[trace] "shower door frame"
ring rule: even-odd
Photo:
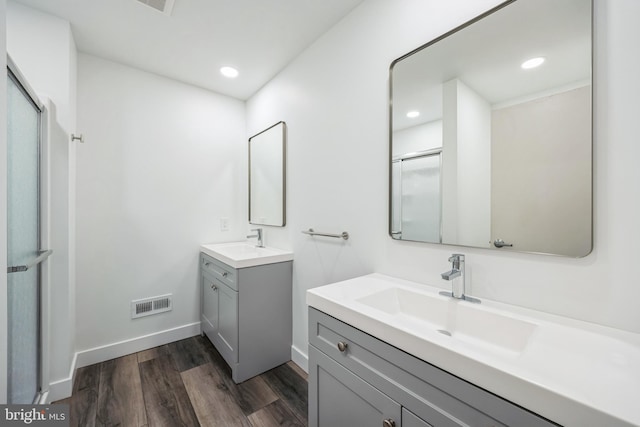
[[[407,239],[402,237],[402,217],[403,205],[401,200],[399,209],[395,209],[393,202],[394,188],[393,164],[396,163],[402,165],[404,161],[428,157],[437,157],[439,164],[438,168],[439,172],[439,209],[438,242],[429,241],[426,243],[442,243],[443,235],[443,203],[442,196],[443,192],[442,175],[442,165],[443,147],[438,147],[431,149],[409,153],[393,157],[390,166],[390,185],[389,189],[391,198],[389,218],[390,227],[389,234],[394,240],[415,241],[417,240]],[[394,230],[394,218],[400,217],[400,230]],[[402,172],[400,172],[400,188],[402,189],[403,182],[402,179]],[[402,199],[402,191],[400,191],[400,199]],[[394,236],[399,235],[399,237]]]
[[[39,98],[11,57],[7,53],[7,79],[12,78],[27,98],[39,112],[38,135],[39,133],[38,148],[39,155],[38,162],[38,187],[39,210],[38,214],[39,230],[39,242],[40,248],[49,247],[49,223],[50,219],[49,210],[49,153],[47,135],[47,129],[49,117],[47,107]],[[37,348],[38,354],[38,381],[36,393],[33,404],[43,404],[47,402],[49,387],[49,284],[50,269],[49,264],[45,259],[37,265],[39,278],[38,322],[39,336]],[[10,397],[7,390],[7,399]]]

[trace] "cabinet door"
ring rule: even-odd
[[[433,426],[406,409],[407,408],[402,408],[402,427],[433,427]]]
[[[222,347],[218,349],[222,355],[229,364],[237,363],[238,359],[237,342],[238,344],[238,292],[231,289],[220,282],[216,281],[216,285],[218,288],[218,308],[219,312],[218,319],[218,334]]]
[[[212,279],[206,275],[202,274],[202,280],[203,292],[202,315],[203,319],[202,326],[203,330],[207,336],[211,338],[218,330],[218,288]]]
[[[400,405],[325,355],[314,347],[309,346],[309,366],[310,370],[309,393],[309,426],[314,427],[359,426],[368,426],[401,427],[401,409]]]

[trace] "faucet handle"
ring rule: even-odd
[[[455,269],[460,269],[460,264],[465,262],[464,261],[465,257],[464,254],[452,254],[448,259],[448,261],[452,263],[452,268]]]

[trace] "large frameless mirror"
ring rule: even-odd
[[[285,209],[285,186],[286,178],[285,174],[286,160],[286,123],[282,121],[249,138],[249,220],[250,224],[277,226],[284,226],[286,222]]]
[[[509,1],[393,62],[390,69],[390,130],[391,150],[390,185],[390,234],[395,239],[578,257],[588,255],[592,246],[592,0],[516,0]]]

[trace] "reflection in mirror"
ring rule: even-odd
[[[284,226],[286,221],[285,216],[285,175],[286,143],[286,123],[282,121],[249,138],[249,222],[253,224],[277,226]]]
[[[400,58],[391,65],[391,155],[390,234],[397,239],[578,257],[587,255],[592,249],[592,225],[591,0],[517,0],[509,1],[468,23]],[[538,64],[524,63],[535,58]]]

